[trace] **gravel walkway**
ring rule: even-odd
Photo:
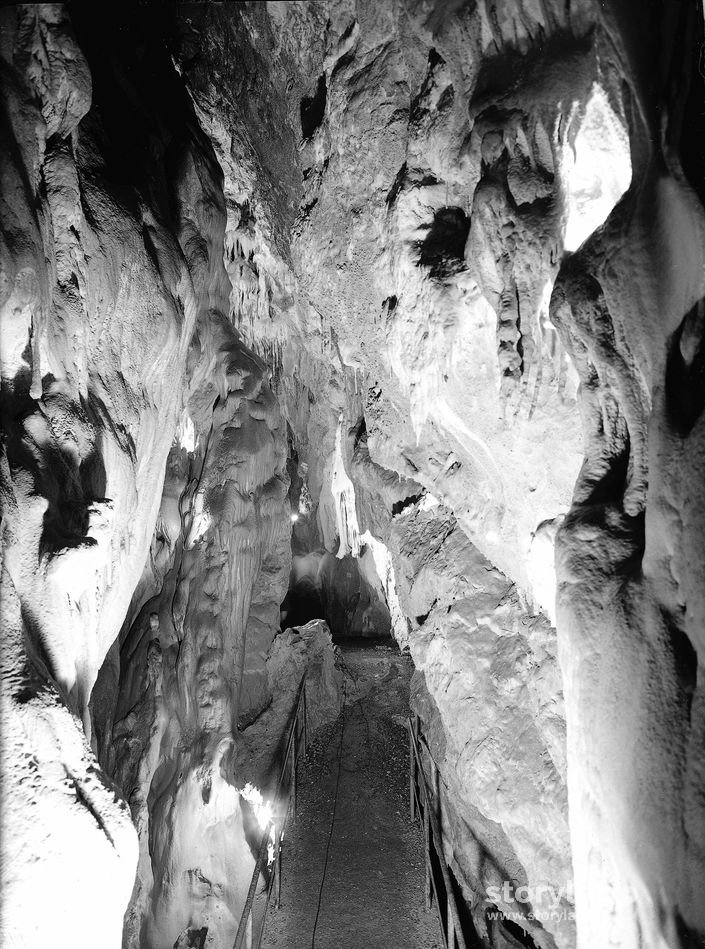
[[[410,823],[408,807],[408,735],[404,724],[409,710],[409,683],[412,661],[400,655],[396,646],[342,647],[346,675],[346,705],[338,722],[318,733],[300,767],[297,822],[288,827],[283,850],[281,908],[270,905],[262,949],[442,949],[436,909],[424,910],[424,865],[422,833],[418,826]]]

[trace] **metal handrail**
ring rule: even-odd
[[[275,793],[275,802],[281,798],[287,767],[289,771],[289,779],[285,794],[286,805],[280,825],[275,825],[275,868],[268,881],[265,906],[261,926],[252,949],[259,949],[264,931],[264,927],[275,879],[277,883],[277,907],[279,903],[281,886],[281,846],[290,811],[296,819],[296,777],[298,745],[302,741],[302,752],[306,754],[307,738],[306,674],[304,674],[298,689],[293,717]],[[257,889],[257,885],[265,867],[269,865],[269,849],[271,828],[274,821],[272,817],[264,829],[247,896],[240,920],[233,949],[243,949]],[[302,728],[298,727],[302,719]]]
[[[446,949],[467,949],[462,928],[449,871],[445,860],[441,825],[439,817],[440,811],[440,792],[436,791],[437,807],[431,806],[433,794],[428,789],[419,746],[418,727],[418,716],[408,719],[410,754],[410,811],[412,821],[416,819],[416,814],[420,811],[423,820],[426,879],[426,891],[427,908],[430,908],[430,900],[431,888],[435,897],[438,917],[443,938]],[[446,895],[446,926],[443,919],[436,880],[432,870],[430,850],[431,845],[434,848],[440,868]],[[438,768],[429,751],[429,758],[433,771],[435,782],[438,783]]]

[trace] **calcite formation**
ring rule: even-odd
[[[2,423],[3,940],[11,947],[231,945],[258,845],[249,788],[266,789],[277,769],[277,748],[302,676],[310,677],[315,722],[338,714],[341,688],[330,635],[392,633],[417,665],[413,703],[439,771],[445,852],[479,939],[489,946],[672,948],[705,945],[704,704],[698,670],[705,626],[702,461],[705,220],[702,11],[696,3],[577,0],[321,2],[122,6],[104,13],[85,4],[5,6],[1,27],[0,348]],[[318,608],[332,621],[280,632],[288,617],[311,619]]]

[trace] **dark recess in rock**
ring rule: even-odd
[[[438,112],[444,111],[450,108],[453,104],[455,96],[453,85],[449,85],[440,96],[436,107]]]
[[[698,661],[697,654],[690,640],[685,632],[671,622],[667,622],[673,658],[677,679],[681,687],[683,700],[686,708],[686,714],[690,719],[692,701],[697,683],[697,673]]]
[[[440,279],[452,275],[464,267],[465,246],[471,222],[463,210],[457,207],[445,207],[438,210],[435,215],[429,231],[424,241],[420,244],[418,265],[428,267],[433,278]]]
[[[208,932],[208,927],[203,927],[199,929],[189,928],[177,939],[174,949],[205,949],[205,945]]]
[[[673,143],[679,154],[683,172],[702,203],[705,205],[705,111],[702,106],[705,95],[705,38],[702,18],[698,13],[694,4],[681,4],[678,40],[684,56],[675,56],[677,67],[682,74],[674,76],[672,86],[677,104],[681,106],[680,124],[680,141]],[[677,116],[679,110],[673,109]]]
[[[400,168],[390,189],[386,197],[386,204],[388,208],[394,204],[403,187],[407,174],[407,164],[405,161]]]
[[[672,337],[666,369],[666,399],[669,416],[674,427],[682,437],[687,437],[700,416],[705,405],[705,348],[702,343],[705,326],[705,298],[698,301],[684,317],[678,329]]]
[[[323,121],[325,113],[327,93],[325,76],[321,75],[318,80],[316,91],[312,97],[303,97],[300,106],[300,110],[302,133],[304,140],[310,140]]]
[[[445,61],[435,48],[430,48],[428,58],[429,72],[432,72],[437,66],[445,64]]]
[[[359,446],[367,446],[367,432],[365,419],[363,415],[354,429],[353,451],[357,450]]]
[[[420,627],[425,623],[433,608],[437,602],[437,599],[434,599],[428,611],[415,617],[417,623]]]
[[[702,949],[705,944],[705,939],[698,933],[689,927],[684,921],[680,913],[676,913],[676,926],[681,945],[686,949]]]
[[[392,515],[395,516],[399,515],[403,510],[419,501],[424,496],[422,492],[418,494],[412,495],[405,498],[394,503],[392,507]]]
[[[435,48],[431,48],[428,55],[428,66],[426,75],[420,90],[418,94],[411,103],[410,112],[410,121],[415,122],[420,121],[424,115],[430,111],[429,104],[429,92],[434,88],[435,82],[434,74],[436,69],[445,65],[446,62],[440,54],[438,54]],[[442,108],[439,101],[436,107],[440,112]]]
[[[517,923],[510,919],[503,916],[497,927],[502,933],[501,938],[503,942],[498,944],[522,946],[525,949],[536,949],[536,944],[529,934]]]
[[[505,88],[508,76],[512,76],[512,84],[515,89],[523,86],[530,87],[537,82],[546,62],[562,61],[566,69],[572,58],[578,68],[581,61],[589,52],[593,39],[591,30],[578,37],[572,32],[558,29],[551,36],[546,36],[541,32],[534,37],[534,43],[524,49],[509,45],[502,50],[500,54],[483,60],[472,100],[469,104],[469,113],[476,114],[482,103],[501,99],[501,90]]]

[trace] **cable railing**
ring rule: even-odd
[[[282,841],[290,813],[296,820],[297,764],[299,753],[306,754],[307,740],[306,674],[299,687],[284,756],[275,793],[275,801],[279,806],[264,829],[245,904],[243,909],[234,944],[234,949],[260,949],[272,891],[276,892],[276,904],[279,908],[281,889],[281,863]],[[254,920],[254,907],[259,879],[273,863],[273,871],[269,873],[266,885],[264,905],[259,921]]]
[[[433,788],[429,791],[421,751],[421,742],[418,716],[414,716],[408,720],[410,760],[409,787],[409,800],[411,820],[421,819],[423,825],[425,870],[425,893],[426,909],[430,909],[433,896],[435,900],[441,931],[446,949],[467,949],[449,870],[445,860],[441,824],[439,770],[426,746]]]

